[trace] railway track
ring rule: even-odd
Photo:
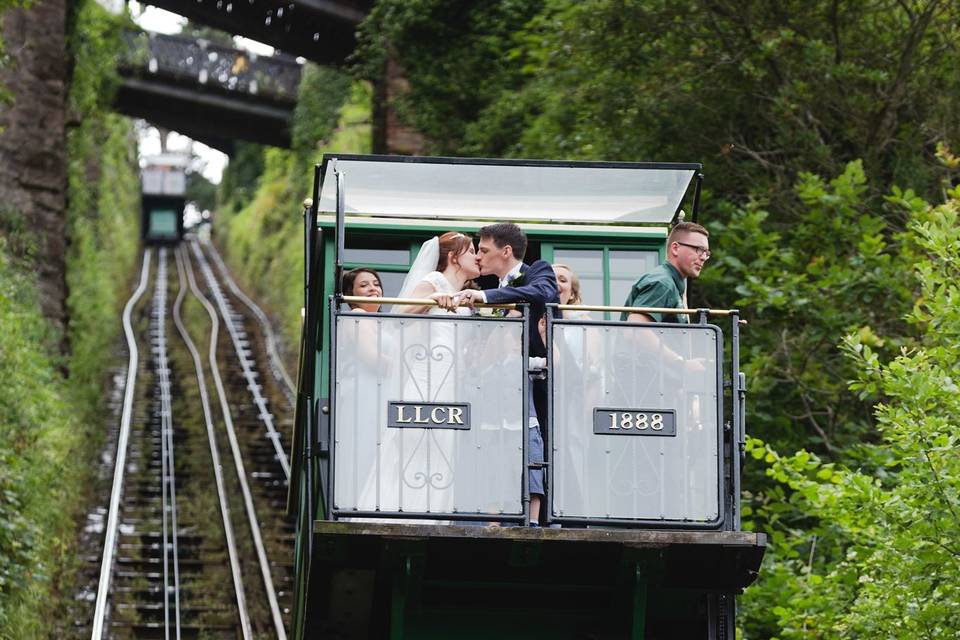
[[[129,356],[109,502],[102,520],[102,556],[91,560],[79,578],[77,602],[92,600],[93,585],[96,591],[92,623],[75,623],[76,638],[286,638],[292,592],[293,528],[284,515],[288,469],[285,434],[292,413],[273,336],[264,314],[249,300],[241,301],[226,269],[213,247],[189,242],[189,248],[145,250],[138,286],[124,309],[124,324]],[[259,384],[259,366],[272,372],[269,384]],[[203,309],[185,313],[185,301],[195,299]],[[218,268],[210,267],[208,253]]]

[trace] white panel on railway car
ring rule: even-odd
[[[345,212],[351,214],[428,219],[512,220],[599,223],[622,222],[647,223],[670,223],[697,169],[697,165],[659,165],[665,168],[646,167],[527,165],[516,163],[457,163],[377,160],[372,159],[337,159],[335,167],[344,173]],[[328,162],[318,205],[320,213],[336,213],[336,180],[333,174],[334,162]]]
[[[142,170],[142,192],[146,195],[158,195],[181,196],[185,195],[186,191],[186,182],[185,173],[181,170],[177,169],[169,170],[165,168],[152,167]]]
[[[521,514],[522,425],[522,378],[525,369],[521,360],[522,326],[519,321],[436,316],[399,318],[346,313],[337,317],[334,467],[334,506],[338,509],[367,511],[508,514]],[[431,422],[427,427],[416,427],[418,423]]]
[[[721,462],[719,402],[720,333],[715,327],[691,325],[686,326],[587,325],[558,323],[554,327],[554,440],[552,446],[554,466],[553,513],[558,517],[705,523],[718,521],[720,510],[719,471]]]
[[[164,178],[166,171],[162,168],[146,168],[141,172],[142,184],[142,192],[147,195],[163,195]]]
[[[163,193],[167,195],[182,196],[186,194],[186,174],[182,171],[169,171],[164,175]]]

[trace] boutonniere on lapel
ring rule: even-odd
[[[523,271],[511,276],[507,280],[505,286],[510,287],[516,287],[521,286],[524,282],[526,274]],[[507,317],[509,314],[509,310],[504,308],[494,308],[491,315],[495,317]]]
[[[521,286],[524,282],[525,277],[525,273],[521,271],[521,272],[512,276],[508,278],[506,286],[512,287],[516,287]]]

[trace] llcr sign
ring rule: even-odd
[[[470,403],[443,403],[390,401],[388,405],[388,428],[428,428],[470,430]]]

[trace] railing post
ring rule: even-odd
[[[522,334],[522,354],[521,359],[523,370],[522,388],[523,398],[522,405],[523,409],[522,424],[522,458],[523,468],[521,488],[522,496],[522,512],[523,518],[522,523],[525,528],[530,525],[530,491],[529,484],[530,462],[529,431],[530,427],[529,420],[530,409],[529,404],[531,392],[531,380],[529,372],[529,351],[530,311],[528,305],[523,305],[522,310],[523,315]]]
[[[546,323],[545,345],[546,351],[547,392],[546,425],[540,425],[546,430],[547,436],[544,448],[544,460],[547,464],[545,476],[545,494],[543,499],[545,515],[544,526],[549,527],[552,522],[553,508],[554,467],[553,460],[553,445],[555,436],[553,427],[554,417],[554,372],[555,360],[553,350],[553,342],[554,320],[553,313],[556,309],[556,303],[548,303],[544,316]]]
[[[307,547],[308,553],[312,553],[312,528],[315,515],[315,503],[313,454],[316,437],[315,430],[315,368],[317,331],[315,306],[313,296],[315,261],[315,245],[320,183],[320,166],[316,165],[314,175],[313,198],[304,202],[304,253],[305,257],[304,270],[304,307],[305,311],[304,326],[304,369],[301,373],[304,414],[304,450],[305,496],[308,534]]]
[[[733,429],[731,436],[731,462],[732,488],[733,526],[734,530],[740,530],[741,526],[740,500],[741,462],[745,447],[742,419],[742,386],[744,378],[739,369],[739,333],[740,323],[738,310],[731,310],[730,316],[731,320],[731,406]]]

